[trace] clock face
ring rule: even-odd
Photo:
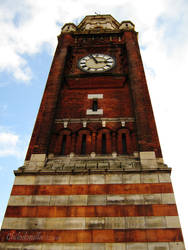
[[[91,54],[84,57],[79,60],[78,65],[80,69],[86,72],[93,73],[98,73],[107,71],[111,69],[115,66],[115,59],[111,56],[103,54]]]

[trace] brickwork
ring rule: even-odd
[[[161,151],[137,39],[137,34],[134,30],[134,25],[129,21],[124,21],[120,24],[110,15],[86,16],[78,26],[71,24],[65,24],[58,39],[58,43],[28,150],[24,165],[14,172],[16,176],[0,233],[0,249],[71,250],[176,250],[185,250],[177,209],[170,177],[171,170],[163,163]],[[93,72],[86,70],[82,70],[78,60],[88,55],[89,64],[83,63],[85,67],[92,68]],[[102,60],[97,54],[103,54]],[[114,67],[110,66],[111,60]]]
[[[139,151],[154,151],[159,158],[161,155],[161,151],[158,137],[155,123],[152,108],[148,90],[145,77],[143,66],[139,49],[137,41],[137,34],[133,32],[125,32],[124,35],[126,49],[127,53],[129,68],[129,74],[130,84],[133,101],[135,116],[137,121],[136,126],[137,124],[137,131],[138,139]]]
[[[128,146],[130,154],[134,151],[155,151],[157,157],[161,157],[161,152],[155,124],[144,73],[137,41],[137,36],[136,32],[128,31],[111,36],[107,34],[101,37],[88,36],[82,35],[72,36],[63,35],[59,42],[58,48],[52,66],[44,95],[34,131],[27,155],[28,160],[31,153],[58,153],[60,148],[52,150],[53,144],[50,148],[49,144],[55,140],[61,140],[52,135],[58,133],[53,119],[66,119],[75,118],[86,119],[90,117],[85,111],[92,108],[92,100],[88,99],[88,94],[103,94],[104,98],[98,100],[98,108],[103,110],[102,117],[136,117],[136,122],[133,128],[133,137],[134,145]],[[107,74],[93,76],[83,72],[78,67],[78,60],[82,57],[91,53],[103,53],[112,55],[116,61],[116,66],[110,72],[111,76]],[[70,152],[79,153],[79,148],[67,144],[69,148],[66,152]],[[68,127],[73,133],[77,134],[82,124],[76,128],[69,124]],[[94,132],[102,127],[95,123],[95,126],[90,126],[89,130]],[[63,60],[59,55],[58,51],[67,50]],[[108,141],[108,152],[112,153],[112,142]],[[121,153],[121,148],[116,148],[115,152]],[[43,128],[39,128],[38,124],[45,124]],[[52,90],[48,87],[53,80]],[[106,46],[106,41],[110,42],[110,46]],[[63,67],[63,61],[66,57],[66,62]],[[39,139],[40,145],[34,142]],[[96,149],[96,153],[100,153],[100,149]],[[87,153],[93,151],[88,148]],[[95,115],[96,118],[102,115]],[[115,130],[121,127],[116,126]],[[45,118],[49,122],[44,122]]]
[[[30,159],[31,153],[47,153],[48,149],[53,121],[55,113],[56,105],[61,85],[62,74],[62,70],[65,66],[65,62],[68,51],[68,47],[72,41],[72,37],[70,35],[66,35],[60,39],[58,46],[55,53],[51,68],[44,93],[36,121],[27,154],[26,159]]]

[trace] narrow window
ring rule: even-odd
[[[63,135],[62,146],[62,155],[66,154],[65,153],[66,145],[67,135]]]
[[[122,153],[125,154],[127,153],[127,149],[126,140],[126,134],[124,133],[122,133]]]
[[[97,111],[98,109],[98,102],[95,98],[93,101],[92,109],[93,111]]]
[[[86,154],[86,134],[83,134],[82,136],[81,149],[81,154]]]
[[[102,154],[106,154],[106,134],[102,134]]]

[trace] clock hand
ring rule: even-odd
[[[96,58],[92,55],[89,56],[96,62],[94,63],[98,63],[98,60],[97,62]]]

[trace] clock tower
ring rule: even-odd
[[[91,249],[102,250],[178,250],[185,249],[170,177],[171,169],[164,164],[142,62],[138,45],[137,34],[131,21],[124,21],[120,23],[110,15],[91,15],[84,18],[78,26],[72,23],[65,24],[58,38],[58,43],[46,85],[26,157],[24,165],[15,171],[15,180],[0,233],[0,249],[40,249],[87,250]]]

